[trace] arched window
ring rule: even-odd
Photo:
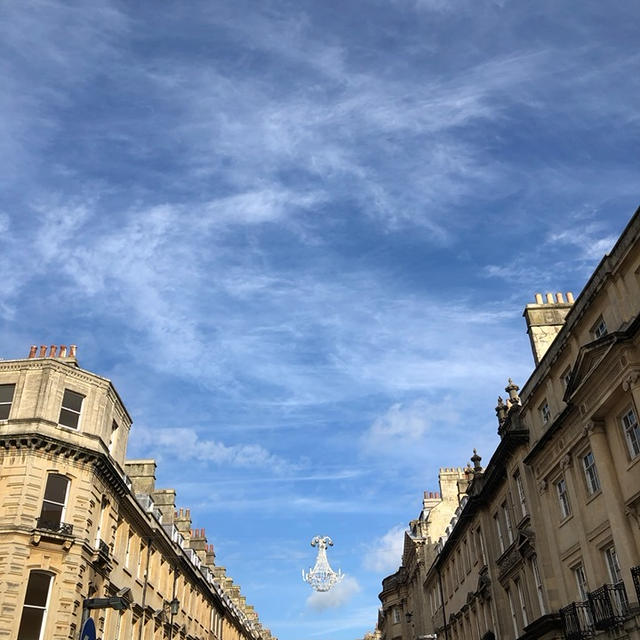
[[[43,640],[47,609],[50,595],[52,579],[52,575],[42,571],[34,570],[30,572],[25,597],[17,640]]]
[[[55,473],[48,474],[40,516],[38,522],[38,527],[53,530],[59,530],[63,522],[69,483],[69,479],[62,475]]]

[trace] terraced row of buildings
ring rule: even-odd
[[[521,389],[509,379],[505,399],[499,398],[496,410],[500,442],[484,467],[476,452],[465,469],[444,469],[440,474],[441,495],[425,494],[423,510],[406,533],[402,565],[396,573],[384,579],[376,637],[386,640],[493,640],[547,640],[595,638],[640,639],[640,265],[640,213],[638,209],[611,252],[604,257],[579,296],[540,294],[524,311],[536,367]]]
[[[76,640],[87,618],[93,619],[98,639],[113,640],[273,640],[270,631],[262,626],[257,614],[222,566],[216,565],[214,550],[202,528],[193,528],[190,510],[177,507],[175,490],[155,488],[156,463],[152,460],[124,460],[132,421],[112,382],[79,367],[75,347],[32,347],[27,358],[0,361],[0,640]]]

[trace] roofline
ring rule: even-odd
[[[575,301],[567,315],[564,324],[546,352],[523,386],[520,396],[524,405],[537,387],[566,342],[572,329],[584,313],[591,299],[597,292],[608,274],[619,264],[632,240],[640,234],[640,205],[634,213],[611,250],[603,256]]]

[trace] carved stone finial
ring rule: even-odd
[[[482,459],[478,454],[476,449],[474,447],[473,452],[474,455],[471,457],[471,461],[473,464],[474,473],[481,473],[483,469],[480,463]]]
[[[510,406],[516,405],[520,405],[520,398],[518,395],[519,386],[515,384],[511,378],[508,378],[508,384],[506,388],[505,386],[505,391],[509,394],[509,398],[508,398]]]
[[[572,462],[572,458],[571,458],[570,454],[566,453],[563,457],[560,462],[560,466],[562,470],[564,470],[570,466],[571,466]]]
[[[547,487],[547,483],[546,479],[541,479],[538,483],[538,490],[539,494],[543,494],[546,491]]]

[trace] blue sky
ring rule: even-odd
[[[262,620],[282,640],[353,640],[375,625],[381,578],[397,568],[402,529],[420,510],[422,490],[436,490],[439,466],[464,466],[475,446],[487,460],[496,442],[495,402],[509,375],[522,385],[533,368],[521,310],[537,291],[579,291],[640,202],[638,6],[630,2],[568,1],[410,0],[139,2],[54,2],[25,0],[0,4],[0,240],[2,357],[27,356],[29,344],[78,344],[80,365],[113,379],[134,419],[129,456],[158,458],[158,486],[175,486],[181,506],[188,506]],[[329,560],[348,575],[340,590],[325,599],[312,598],[299,573],[315,560],[309,542],[316,533],[333,536]]]

